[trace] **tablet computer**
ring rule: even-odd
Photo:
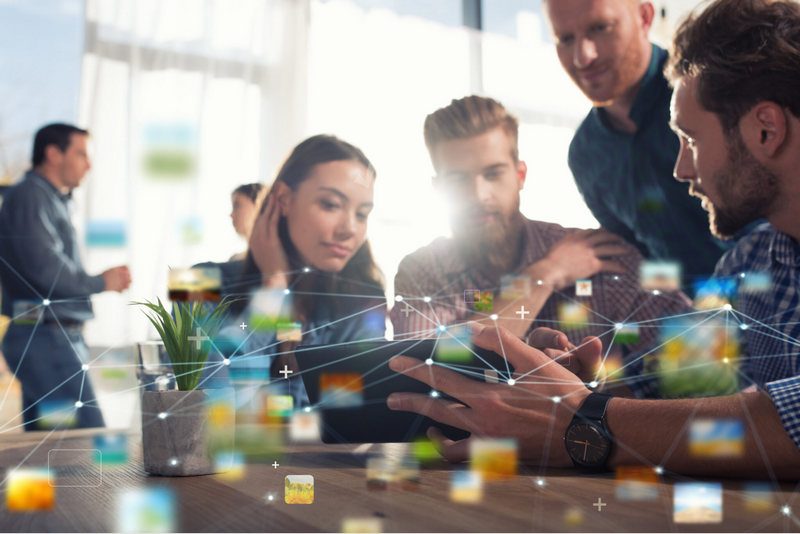
[[[426,384],[395,372],[387,364],[395,354],[417,358],[421,365],[431,364],[444,366],[457,371],[472,379],[486,382],[507,381],[514,369],[506,360],[494,352],[474,346],[468,341],[443,337],[439,339],[363,342],[359,342],[330,346],[299,346],[294,354],[313,410],[320,411],[321,435],[323,443],[374,443],[409,442],[424,436],[430,425],[440,427],[448,438],[456,440],[468,437],[469,433],[411,412],[391,411],[386,404],[387,397],[394,392],[409,392],[449,398],[440,392],[434,392]]]

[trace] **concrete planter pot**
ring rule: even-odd
[[[170,390],[166,391],[145,391],[142,396],[142,437],[144,468],[149,474],[169,476],[189,476],[219,473],[229,470],[231,466],[235,429],[235,397],[233,388],[201,389],[189,391]]]

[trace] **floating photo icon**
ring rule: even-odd
[[[271,395],[267,397],[267,414],[271,417],[289,417],[292,415],[293,407],[293,397],[290,395]]]
[[[420,463],[428,463],[441,460],[441,456],[436,449],[432,442],[426,438],[416,438],[412,441],[411,452],[414,458]]]
[[[741,457],[744,453],[744,436],[745,430],[743,421],[732,419],[696,419],[691,422],[689,437],[689,452],[696,457],[713,458],[728,457]]]
[[[472,359],[472,352],[470,349],[468,340],[463,340],[456,337],[451,337],[447,334],[443,334],[436,342],[435,357],[436,361],[444,362],[463,363],[469,363]]]
[[[319,429],[320,423],[319,413],[315,411],[308,412],[302,411],[292,413],[290,421],[290,438],[293,442],[300,443],[312,443],[319,442],[321,438]]]
[[[740,285],[740,290],[744,292],[753,293],[766,293],[772,290],[772,280],[770,272],[749,272],[744,274],[744,277],[741,278]]]
[[[277,341],[300,342],[302,339],[302,322],[279,322],[277,325]]]
[[[567,525],[572,527],[579,526],[583,523],[584,518],[583,511],[579,508],[574,506],[570,506],[565,509],[564,514],[564,523]]]
[[[695,284],[695,290],[694,307],[699,310],[707,310],[718,309],[733,302],[737,287],[737,281],[733,278],[710,278],[701,282]]]
[[[409,491],[416,491],[419,486],[419,463],[416,459],[403,456],[382,455],[368,458],[366,471],[367,481],[367,488],[371,490],[384,491],[391,489],[397,489]]]
[[[577,296],[584,296],[588,297],[592,296],[592,280],[588,279],[580,279],[576,281],[575,290]]]
[[[626,501],[649,501],[656,500],[658,496],[658,476],[652,468],[644,466],[621,466],[616,469],[616,499]]]
[[[245,477],[245,466],[244,455],[237,451],[222,451],[214,455],[214,459],[215,467],[218,472],[217,476],[226,480],[239,480]]]
[[[48,511],[54,509],[55,493],[55,488],[49,484],[48,469],[17,469],[7,474],[6,489],[6,509],[10,512]]]
[[[672,262],[642,261],[640,265],[640,282],[642,289],[649,290],[671,291],[680,289],[681,269],[680,263]]]
[[[314,501],[314,480],[312,475],[290,475],[285,477],[285,502],[288,504],[312,504]]]
[[[378,457],[371,457],[367,459],[366,466],[367,488],[373,491],[383,491],[388,490],[393,476],[392,469],[389,458],[380,456]]]
[[[770,483],[764,482],[747,482],[744,486],[743,497],[746,510],[750,512],[763,513],[774,511],[776,507],[773,493],[773,489]]]
[[[142,130],[142,169],[145,175],[154,179],[165,180],[176,180],[189,178],[195,174],[197,155],[196,149],[197,143],[197,129],[188,123],[174,122],[176,123],[150,123]]]
[[[103,467],[117,465],[123,465],[128,461],[127,444],[127,437],[123,434],[100,434],[93,437],[93,445],[96,450],[95,456],[95,460],[98,465],[103,465]]]
[[[278,323],[293,323],[294,321],[289,317],[285,316],[284,309],[291,309],[291,295],[286,295],[283,290],[265,290],[261,289],[253,293],[249,307],[251,313],[247,322],[249,330],[255,332],[277,332],[277,327]]]
[[[464,291],[464,302],[468,304],[474,304],[480,302],[480,296],[481,292],[477,289],[468,289]]]
[[[37,428],[41,430],[63,429],[74,428],[77,426],[77,414],[74,400],[54,399],[43,399],[39,404],[39,418],[36,424]]]
[[[530,297],[531,287],[531,281],[529,276],[525,275],[506,274],[501,276],[501,299],[514,300]]]
[[[359,373],[322,373],[320,376],[320,403],[323,408],[340,408],[357,407],[363,405],[363,389],[362,378]]]
[[[674,505],[673,522],[680,523],[698,524],[705,523],[720,523],[722,519],[722,483],[674,483]]]
[[[41,300],[26,300],[20,299],[13,302],[12,320],[14,325],[32,325],[36,324],[44,310],[43,303]]]
[[[123,220],[91,220],[86,223],[86,246],[90,248],[115,248],[124,247],[127,241],[126,222]]]
[[[640,339],[640,329],[638,325],[623,324],[620,328],[616,330],[614,337],[614,343],[619,344],[624,344],[633,345],[639,343]]]
[[[174,269],[169,272],[168,282],[169,298],[173,301],[219,301],[221,297],[221,270],[217,268],[193,268],[189,269]]]
[[[450,499],[452,502],[473,504],[481,502],[483,495],[483,478],[481,472],[468,470],[454,470],[451,475]]]
[[[341,532],[345,534],[378,534],[383,532],[383,521],[381,518],[373,517],[356,517],[352,518],[346,518],[342,521]]]
[[[178,222],[176,228],[180,243],[186,246],[191,246],[199,244],[203,241],[203,221],[199,216],[193,215],[195,216],[190,216]]]
[[[131,533],[168,533],[175,532],[177,527],[176,520],[176,504],[173,492],[165,488],[157,488],[153,487],[133,490],[128,490],[121,493],[118,498],[117,513],[118,523],[116,532]]]
[[[474,439],[470,444],[470,470],[480,472],[484,480],[496,480],[516,477],[517,471],[517,443],[515,439],[507,438],[496,438],[492,439]]]
[[[491,311],[493,308],[493,292],[482,291],[480,295],[480,299],[477,303],[473,304],[474,311]]]
[[[560,328],[563,330],[575,330],[589,325],[591,310],[584,304],[572,302],[561,302],[558,306],[558,315]]]

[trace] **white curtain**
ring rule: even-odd
[[[306,135],[306,61],[309,8],[306,0],[87,0],[80,114],[80,123],[91,129],[93,166],[85,186],[76,191],[80,210],[76,217],[79,235],[86,226],[123,221],[127,232],[125,247],[90,246],[83,251],[87,272],[99,272],[113,265],[130,265],[134,283],[125,295],[104,293],[94,298],[96,319],[87,325],[86,340],[94,346],[127,345],[155,334],[139,311],[127,306],[128,300],[166,298],[167,268],[186,267],[201,261],[224,261],[247,246],[234,232],[229,217],[231,191],[240,184],[271,181],[275,170],[290,149]]]

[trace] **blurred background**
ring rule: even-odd
[[[237,185],[253,182],[269,183],[292,147],[310,134],[332,133],[362,148],[377,168],[376,197],[368,233],[376,258],[386,277],[388,302],[393,303],[393,279],[401,258],[448,231],[445,214],[429,183],[433,172],[421,133],[426,114],[472,92],[496,98],[520,118],[520,155],[530,168],[521,208],[527,217],[578,228],[598,225],[581,200],[567,166],[567,151],[572,135],[591,106],[560,67],[539,0],[135,0],[0,0],[0,187],[14,184],[28,168],[33,135],[41,125],[59,120],[90,129],[93,168],[76,194],[74,222],[83,246],[82,255],[86,271],[94,275],[113,265],[130,265],[134,283],[125,294],[103,293],[93,297],[96,318],[87,324],[84,336],[95,355],[112,347],[109,358],[127,361],[128,355],[112,351],[156,335],[139,311],[126,305],[137,298],[167,297],[167,272],[162,266],[187,267],[202,261],[224,261],[247,246],[230,224],[230,194]],[[690,0],[654,1],[657,17],[650,39],[664,47],[673,27],[697,2]],[[97,390],[114,377],[95,377]],[[16,409],[7,402],[2,411]]]

